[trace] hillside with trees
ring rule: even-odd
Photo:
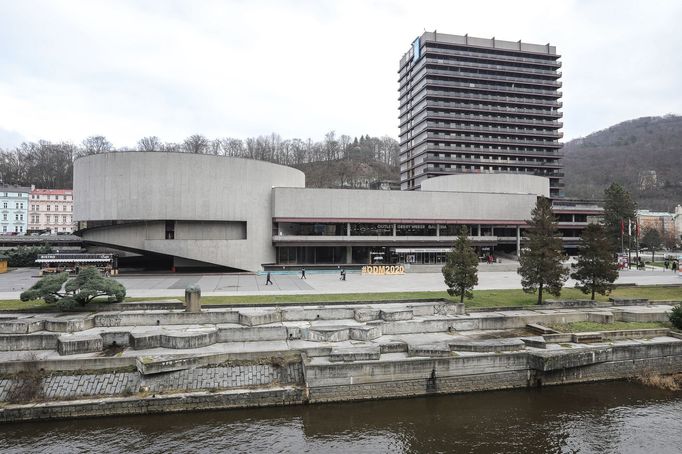
[[[378,181],[397,180],[399,147],[396,140],[388,136],[380,137],[361,136],[353,138],[346,135],[337,136],[334,131],[329,131],[321,141],[295,139],[284,139],[278,134],[241,139],[228,137],[211,139],[201,135],[192,135],[180,143],[164,142],[156,136],[142,137],[135,147],[125,147],[117,148],[103,136],[88,137],[77,145],[69,143],[55,143],[47,141],[27,142],[12,150],[0,150],[0,183],[27,186],[33,184],[41,188],[72,188],[73,160],[79,156],[116,151],[121,152],[131,151],[158,152],[162,151],[206,154],[262,160],[298,168],[306,173],[308,187],[365,188]]]
[[[564,151],[565,192],[568,197],[587,198],[602,198],[606,187],[613,182],[617,182],[630,192],[640,208],[645,209],[672,211],[677,204],[682,203],[682,116],[667,115],[662,117],[645,117],[620,123],[582,138],[573,140],[565,144]]]

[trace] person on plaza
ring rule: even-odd
[[[266,275],[266,286],[269,285],[273,285],[273,282],[271,280],[271,273],[268,271]]]
[[[669,269],[670,265],[670,261],[669,261],[668,257],[665,257],[664,262],[664,267],[666,271]]]
[[[677,272],[678,270],[679,265],[677,260],[673,260],[672,263],[671,268],[673,272]]]
[[[345,281],[346,279],[346,274],[345,269],[341,269],[340,276],[340,280]]]
[[[300,279],[306,279],[306,273],[305,268],[302,268],[301,270],[301,274]]]

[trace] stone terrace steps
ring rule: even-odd
[[[434,302],[430,303],[269,308],[211,309],[196,313],[162,310],[109,312],[93,314],[41,315],[0,319],[0,351],[56,350],[61,355],[96,353],[113,346],[142,351],[154,349],[189,350],[199,349],[219,344],[279,341],[287,343],[300,340],[307,343],[365,345],[377,343],[380,352],[404,351],[410,356],[444,356],[453,351],[468,352],[506,352],[527,348],[542,348],[542,342],[517,338],[491,341],[447,341],[448,337],[460,331],[522,329],[528,326],[542,328],[542,323],[563,323],[592,320],[595,309],[524,310],[501,312],[484,312],[465,315],[461,305]],[[610,312],[600,308],[599,315],[601,320],[653,321],[665,318],[669,306],[651,307],[616,307]],[[439,342],[401,342],[400,336],[435,335]],[[339,361],[354,357],[343,352]]]

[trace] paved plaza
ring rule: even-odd
[[[437,272],[423,273],[407,273],[403,275],[363,275],[358,272],[348,272],[346,281],[341,281],[337,273],[308,271],[306,280],[299,279],[299,274],[272,274],[273,285],[265,286],[265,276],[252,274],[146,274],[124,275],[117,278],[126,288],[129,296],[136,297],[149,297],[184,296],[184,290],[188,285],[197,284],[202,290],[202,295],[210,296],[276,294],[372,293],[377,292],[436,291],[445,290],[442,274]],[[0,276],[0,299],[13,299],[36,282],[38,271],[33,267],[13,270]],[[657,285],[666,284],[682,284],[682,276],[668,271],[639,271],[632,270],[621,272],[617,284]],[[508,289],[521,288],[520,276],[514,271],[486,271],[484,267],[479,273],[479,284],[476,289]],[[570,279],[565,286],[573,288],[574,282]]]

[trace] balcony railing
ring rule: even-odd
[[[541,167],[562,168],[562,165],[557,162],[543,162],[520,160],[510,159],[502,160],[498,160],[479,158],[467,158],[451,156],[452,157],[442,157],[427,156],[423,162],[462,163],[474,165],[499,166],[506,166],[511,165],[529,167]],[[563,177],[563,173],[554,173],[553,176],[559,177]]]
[[[445,125],[430,121],[426,123],[426,128],[440,129],[452,131],[459,130],[488,133],[497,133],[548,137],[557,139],[563,137],[563,133],[556,131],[539,130],[523,128],[498,127],[486,126],[472,126],[456,124],[445,124]]]
[[[415,109],[419,111],[425,108],[435,108],[459,110],[463,110],[476,112],[507,113],[511,115],[517,115],[521,114],[555,118],[560,118],[564,115],[561,112],[554,110],[530,109],[526,108],[478,104],[437,101],[429,100],[419,105],[419,103],[415,106],[408,107],[404,106],[400,109],[400,118],[408,117],[403,122],[408,121],[413,118],[408,115]]]
[[[541,141],[498,138],[491,138],[476,136],[456,134],[448,134],[450,135],[431,133],[427,133],[427,140],[440,140],[467,142],[492,143],[498,143],[513,144],[519,146],[534,146],[558,148],[562,147],[562,143],[551,141]]]
[[[424,143],[412,149],[412,154],[409,158],[401,154],[400,164],[406,163],[407,161],[418,158],[428,152],[432,153],[455,152],[463,152],[469,154],[501,155],[518,156],[529,156],[550,158],[561,159],[563,155],[555,151],[557,149],[543,150],[517,150],[495,149],[479,147],[463,147],[442,145],[438,146],[428,143]]]
[[[558,68],[561,67],[561,62],[555,60],[539,59],[498,54],[482,52],[475,52],[453,49],[435,48],[431,46],[427,46],[424,52],[425,55],[436,53],[448,55],[471,57],[500,61],[518,62],[534,64],[541,66],[550,66]]]
[[[541,176],[550,178],[550,188],[554,187],[558,187],[564,183],[552,184],[552,178],[556,178],[556,176],[552,174],[548,174],[540,171],[510,171],[486,169],[447,169],[436,166],[425,166],[425,173],[454,174],[468,173],[466,174],[509,174],[530,175]]]
[[[412,103],[417,103],[429,96],[430,98],[437,97],[451,99],[470,99],[476,101],[480,101],[497,102],[510,104],[531,105],[545,106],[557,108],[562,107],[562,103],[558,101],[548,100],[539,100],[528,98],[522,98],[505,96],[501,96],[481,94],[474,94],[452,91],[435,90],[430,88],[412,98]],[[404,107],[408,100],[406,100],[400,107]]]
[[[556,80],[538,79],[504,76],[492,74],[473,73],[462,72],[451,70],[426,69],[426,65],[450,65],[458,67],[463,67],[475,69],[489,69],[494,71],[515,72],[526,73],[526,71],[510,67],[470,62],[456,61],[450,61],[433,58],[423,58],[420,62],[413,70],[409,79],[403,77],[399,78],[399,92],[409,87],[410,83],[422,78],[426,75],[441,75],[457,77],[470,77],[476,79],[496,79],[527,84],[549,85],[558,88],[562,86],[561,81]],[[562,73],[552,71],[539,73],[529,70],[533,74],[543,75],[558,79]]]

